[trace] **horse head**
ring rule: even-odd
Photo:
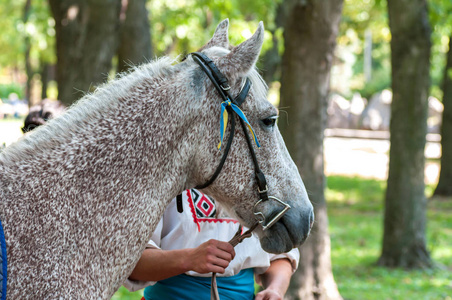
[[[307,193],[296,166],[289,154],[278,128],[276,121],[279,112],[266,98],[267,87],[257,71],[255,65],[260,53],[264,37],[264,28],[261,22],[253,36],[236,47],[230,47],[228,40],[228,19],[219,24],[211,40],[198,51],[210,58],[218,69],[228,80],[230,87],[229,93],[234,97],[240,93],[246,78],[249,78],[252,84],[248,95],[240,108],[254,131],[247,131],[250,136],[256,135],[257,142],[254,146],[255,157],[266,179],[269,200],[257,203],[261,196],[258,189],[255,172],[255,166],[246,139],[246,134],[239,125],[234,127],[233,132],[229,121],[225,131],[224,142],[231,133],[235,136],[223,167],[217,178],[209,185],[203,188],[204,192],[222,203],[229,213],[237,218],[243,225],[250,227],[258,220],[267,222],[284,209],[284,203],[291,207],[274,225],[265,230],[260,225],[256,230],[264,250],[275,253],[285,252],[302,244],[307,237],[314,221],[313,208],[308,198]],[[185,62],[191,69],[191,84],[198,87],[197,99],[193,100],[203,108],[199,112],[208,123],[201,128],[200,139],[191,172],[192,185],[202,185],[214,174],[225,150],[223,145],[219,151],[217,147],[220,140],[220,105],[223,101],[212,83],[190,55]],[[229,114],[229,119],[234,118],[239,122],[238,116]]]

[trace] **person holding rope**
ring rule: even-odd
[[[253,235],[235,247],[228,243],[240,227],[238,221],[226,215],[220,206],[212,199],[195,189],[191,189],[182,193],[182,204],[183,212],[179,214],[176,208],[176,198],[169,204],[153,235],[136,266],[124,284],[129,291],[135,291],[145,287],[143,300],[166,299],[210,299],[211,277],[213,272],[217,273],[217,284],[220,300],[230,299],[239,300],[258,299],[267,300],[282,299],[288,288],[291,276],[298,266],[299,256],[298,249],[293,249],[287,253],[277,255],[267,253],[261,248],[258,238]],[[254,281],[262,286],[263,290],[254,295]]]

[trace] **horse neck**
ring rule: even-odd
[[[106,136],[111,135],[111,141],[103,145],[103,149],[92,158],[93,161],[109,159],[114,165],[107,163],[102,165],[104,172],[112,174],[110,180],[128,187],[129,191],[133,190],[139,194],[145,194],[152,199],[156,199],[159,204],[164,206],[185,187],[191,158],[194,156],[195,149],[185,141],[194,139],[197,131],[192,129],[195,122],[191,122],[193,116],[188,102],[191,97],[181,96],[173,80],[161,80],[156,82],[143,82],[139,88],[132,89],[129,96],[119,100],[115,109],[104,112],[97,128],[98,133],[91,136]],[[111,173],[111,168],[116,171]]]
[[[181,94],[175,87],[173,83],[163,81],[158,84],[158,88],[151,89],[151,85],[145,86],[134,92],[122,103],[129,108],[119,110],[123,113],[111,115],[109,123],[118,124],[116,130],[122,132],[114,143],[115,147],[114,151],[123,152],[117,164],[122,168],[117,180],[121,180],[117,185],[123,185],[127,187],[126,196],[121,199],[121,209],[114,220],[109,220],[103,225],[112,228],[110,232],[106,232],[107,236],[121,236],[123,232],[122,225],[133,230],[135,238],[128,237],[115,239],[111,245],[103,245],[106,257],[125,255],[124,264],[106,262],[104,266],[105,273],[109,275],[116,284],[121,284],[132,270],[138,259],[143,247],[147,243],[167,204],[186,187],[191,161],[194,156],[196,149],[193,144],[186,141],[196,141],[199,130],[193,128],[196,124],[193,120],[195,112],[189,102],[193,100],[193,95],[187,95],[188,91]],[[119,122],[114,120],[123,118],[124,111],[129,117],[128,122]],[[120,249],[121,253],[111,254],[109,249]],[[118,203],[109,203],[114,207]],[[126,180],[124,174],[128,175]]]
[[[6,226],[9,238],[20,244],[20,236],[33,236],[44,245],[33,248],[25,243],[16,253],[18,262],[27,253],[37,253],[34,257],[45,257],[46,242],[50,237],[55,252],[65,262],[57,268],[67,268],[67,275],[80,268],[80,285],[92,275],[108,287],[107,294],[113,293],[131,272],[160,218],[167,204],[186,187],[191,162],[197,149],[191,142],[196,142],[202,133],[193,121],[199,112],[189,103],[197,98],[190,90],[187,84],[177,87],[173,78],[172,79],[147,80],[131,85],[117,99],[112,96],[118,93],[112,92],[98,100],[99,94],[93,94],[89,100],[73,108],[61,117],[51,121],[0,154],[0,180],[5,188],[0,191],[3,196],[2,223],[28,224],[21,227]],[[56,219],[39,231],[36,223],[46,216],[52,216]],[[30,218],[22,212],[31,210],[44,214]],[[67,228],[54,228],[64,223]],[[19,270],[24,266],[10,266]],[[68,255],[65,249],[73,249]],[[52,260],[48,264],[59,264]],[[63,277],[55,280],[65,281]]]

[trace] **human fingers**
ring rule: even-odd
[[[280,294],[273,290],[266,289],[256,294],[255,300],[282,300],[283,298]]]
[[[235,256],[235,252],[233,248],[230,244],[227,243],[227,245],[221,244],[215,244],[212,248],[211,254],[218,258],[226,261],[229,263]]]
[[[229,264],[232,259],[234,253],[232,254],[222,249],[228,249],[222,242],[212,239],[191,250],[191,254],[189,258],[192,266],[191,269],[199,273],[206,273],[210,272],[223,273]]]
[[[212,240],[214,244],[215,244],[217,248],[231,255],[231,261],[235,256],[235,252],[234,248],[229,242],[225,242],[217,240]]]

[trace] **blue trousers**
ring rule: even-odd
[[[210,300],[210,295],[211,277],[196,277],[182,274],[164,280],[158,281],[155,285],[146,287],[144,291],[144,298],[147,300],[176,300],[185,299],[189,300],[193,299],[200,300]],[[219,295],[222,300],[250,300],[254,299],[254,274],[253,269],[245,269],[235,276],[227,277],[216,277]]]

